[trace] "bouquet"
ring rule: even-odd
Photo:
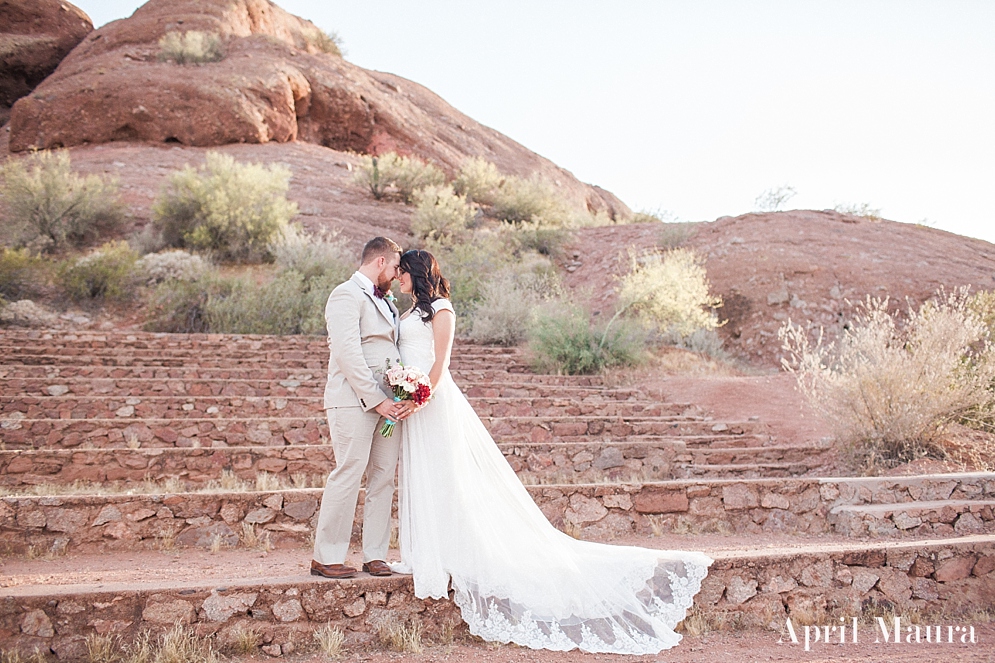
[[[415,367],[406,367],[399,363],[392,365],[388,358],[386,370],[384,372],[384,381],[393,394],[393,402],[400,402],[404,400],[412,400],[415,404],[420,406],[426,403],[432,396],[431,383],[427,375]],[[397,422],[387,419],[379,432],[384,437],[391,437]]]

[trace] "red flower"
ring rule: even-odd
[[[431,394],[431,390],[429,386],[423,384],[418,386],[416,390],[412,395],[412,400],[418,405],[422,405],[429,400]]]

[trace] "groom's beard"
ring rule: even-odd
[[[379,282],[377,285],[381,291],[386,292],[390,290],[392,279],[385,282]]]

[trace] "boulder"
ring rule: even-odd
[[[0,82],[0,125],[7,121],[12,105],[20,98],[28,94],[56,69],[65,56],[93,29],[92,22],[86,14],[72,4],[59,0],[0,0]]]
[[[320,30],[311,22],[289,14],[267,0],[150,0],[129,18],[110,23],[89,35],[43,84],[17,102],[11,112],[10,148],[12,152],[116,141],[135,141],[205,146],[239,143],[305,141],[344,151],[375,153],[392,150],[432,160],[452,175],[468,157],[481,156],[493,162],[504,173],[525,176],[537,174],[554,184],[577,207],[626,217],[630,210],[610,192],[578,182],[573,175],[501,134],[460,113],[428,89],[392,74],[368,71],[320,49]],[[182,65],[160,59],[159,40],[170,32],[209,32],[222,39],[224,55],[220,61]]]

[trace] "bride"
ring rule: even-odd
[[[403,425],[399,491],[400,547],[402,562],[394,570],[412,574],[417,598],[448,598],[450,587],[470,632],[486,640],[544,649],[635,654],[653,654],[676,645],[682,637],[672,630],[684,618],[712,560],[698,552],[665,551],[578,541],[553,527],[538,508],[451,377],[449,366],[455,329],[455,314],[448,298],[449,286],[432,254],[415,249],[401,255],[399,283],[402,292],[411,294],[414,306],[400,319],[400,354],[403,363],[428,373],[433,386],[433,398]]]

